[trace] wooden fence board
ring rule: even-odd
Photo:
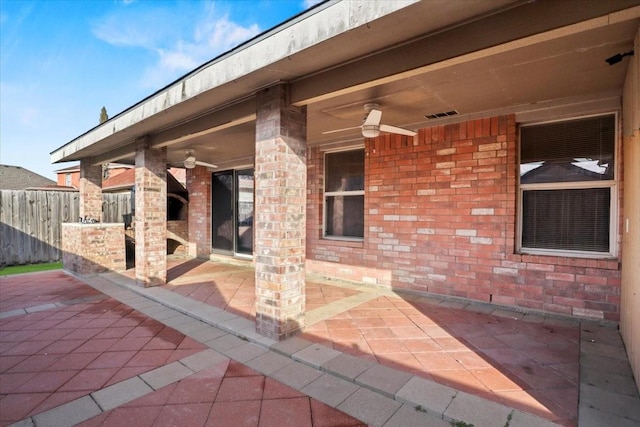
[[[22,191],[0,190],[0,266],[25,264],[57,261],[62,259],[61,244],[61,223],[78,221],[80,200],[78,192],[44,191]],[[123,223],[123,215],[131,214],[131,193],[123,193],[117,194],[103,193],[103,222]]]

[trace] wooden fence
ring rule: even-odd
[[[67,222],[77,222],[79,218],[79,193],[75,192],[49,191],[22,191],[0,190],[0,267],[4,266],[57,261],[62,259],[61,244],[61,224]],[[131,193],[112,194],[108,193],[103,193],[103,222],[123,222],[123,216],[131,213]]]

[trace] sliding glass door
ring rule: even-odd
[[[244,170],[236,171],[235,176],[236,192],[235,190],[236,200],[236,227],[235,231],[236,237],[236,245],[235,250],[236,254],[252,255],[253,241],[254,198],[254,172],[252,168]]]
[[[252,255],[253,241],[254,188],[253,169],[245,169],[243,170],[234,170],[215,173],[212,178],[212,245],[214,252],[239,255]]]

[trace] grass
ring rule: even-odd
[[[10,275],[42,271],[62,269],[62,262],[54,262],[52,263],[46,263],[23,265],[11,266],[5,267],[0,269],[0,276],[6,276]]]

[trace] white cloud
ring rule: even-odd
[[[188,53],[177,50],[171,51],[165,51],[161,49],[158,52],[160,56],[159,63],[158,62],[159,68],[170,71],[186,71],[194,68],[199,64]]]
[[[258,25],[254,24],[248,27],[243,27],[229,20],[227,15],[211,22],[206,21],[196,29],[194,36],[194,41],[199,42],[206,48],[217,53],[227,50],[247,40],[260,32]]]
[[[171,15],[162,9],[148,10],[144,9],[133,10],[127,9],[119,9],[118,11],[106,16],[99,21],[93,24],[92,29],[93,34],[99,39],[116,46],[141,47],[149,49],[153,49],[167,37],[167,29],[170,28],[172,19]]]
[[[185,10],[180,14],[169,14],[160,8],[151,10],[145,8],[130,12],[127,8],[107,17],[93,27],[94,35],[100,39],[115,46],[135,47],[147,49],[157,55],[156,62],[144,70],[141,81],[146,88],[158,88],[174,80],[183,74],[260,33],[259,24],[241,25],[231,20],[228,13],[218,10],[213,3],[206,3],[194,9]]]
[[[304,0],[304,8],[307,9],[312,7],[320,3],[325,0]]]

